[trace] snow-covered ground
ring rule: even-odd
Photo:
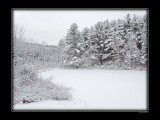
[[[21,109],[25,110],[26,109],[32,109],[30,110],[39,109],[93,109],[105,109],[109,110],[113,109],[115,110],[130,109],[134,110],[135,109],[143,109],[145,110],[147,106],[147,75],[146,71],[121,70],[83,70],[77,69],[73,70],[61,69],[53,69],[40,73],[40,75],[44,78],[52,78],[53,83],[59,84],[71,88],[71,93],[73,97],[72,100],[68,101],[46,101],[34,103],[24,104],[20,104],[14,105],[14,109],[16,110]]]

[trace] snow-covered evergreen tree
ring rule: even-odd
[[[137,57],[137,61],[141,62],[139,63],[141,64],[145,64],[147,61],[147,23],[146,23],[147,21],[146,16],[142,16],[144,17],[137,17],[136,22],[133,24],[135,24],[134,29],[134,31],[136,38],[137,49],[139,50],[139,53]],[[136,31],[135,29],[136,27]]]
[[[93,64],[92,65],[96,64],[94,63],[100,64],[98,63],[103,64],[102,61],[102,56],[103,42],[102,44],[103,39],[104,35],[103,37],[103,33],[102,29],[103,31],[103,26],[101,22],[97,23],[94,27],[91,27],[89,34],[89,39],[87,43],[88,45],[87,44],[88,48],[88,53],[91,60]]]
[[[64,61],[66,65],[71,65],[72,67],[72,65],[77,67],[77,69],[80,63],[80,58],[81,60],[80,56],[81,58],[80,45],[81,41],[80,32],[78,31],[78,27],[76,23],[73,23],[70,28],[67,34],[65,41],[65,46],[64,50],[65,54],[65,61]]]
[[[89,44],[90,36],[89,38],[90,29],[86,27],[86,28],[83,29],[81,33],[82,42],[81,47],[82,55],[81,56],[82,60],[81,58],[82,62],[82,66],[87,67],[91,66],[91,61],[89,53]]]

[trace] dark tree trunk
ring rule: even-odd
[[[101,57],[100,60],[100,64],[103,65],[103,61]]]
[[[101,65],[103,65],[102,59],[101,61],[100,59]]]
[[[78,66],[76,66],[76,69],[78,69]]]

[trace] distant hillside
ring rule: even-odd
[[[43,66],[57,66],[58,64],[58,57],[59,59],[58,55],[59,51],[58,46],[52,45],[44,45],[33,43],[24,42],[16,41],[13,45],[13,52],[14,64],[16,65],[20,65],[26,63],[26,62],[36,64],[34,65]]]

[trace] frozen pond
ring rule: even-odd
[[[108,109],[106,110],[117,109],[123,110],[129,109],[133,110],[136,109],[145,110],[147,106],[147,97],[147,71],[121,70],[83,70],[77,69],[73,70],[59,69],[53,69],[46,71],[39,74],[44,78],[52,78],[53,83],[59,84],[71,88],[71,93],[73,97],[71,101],[46,101],[34,103],[26,104],[18,104],[14,106],[14,109],[69,109]]]

